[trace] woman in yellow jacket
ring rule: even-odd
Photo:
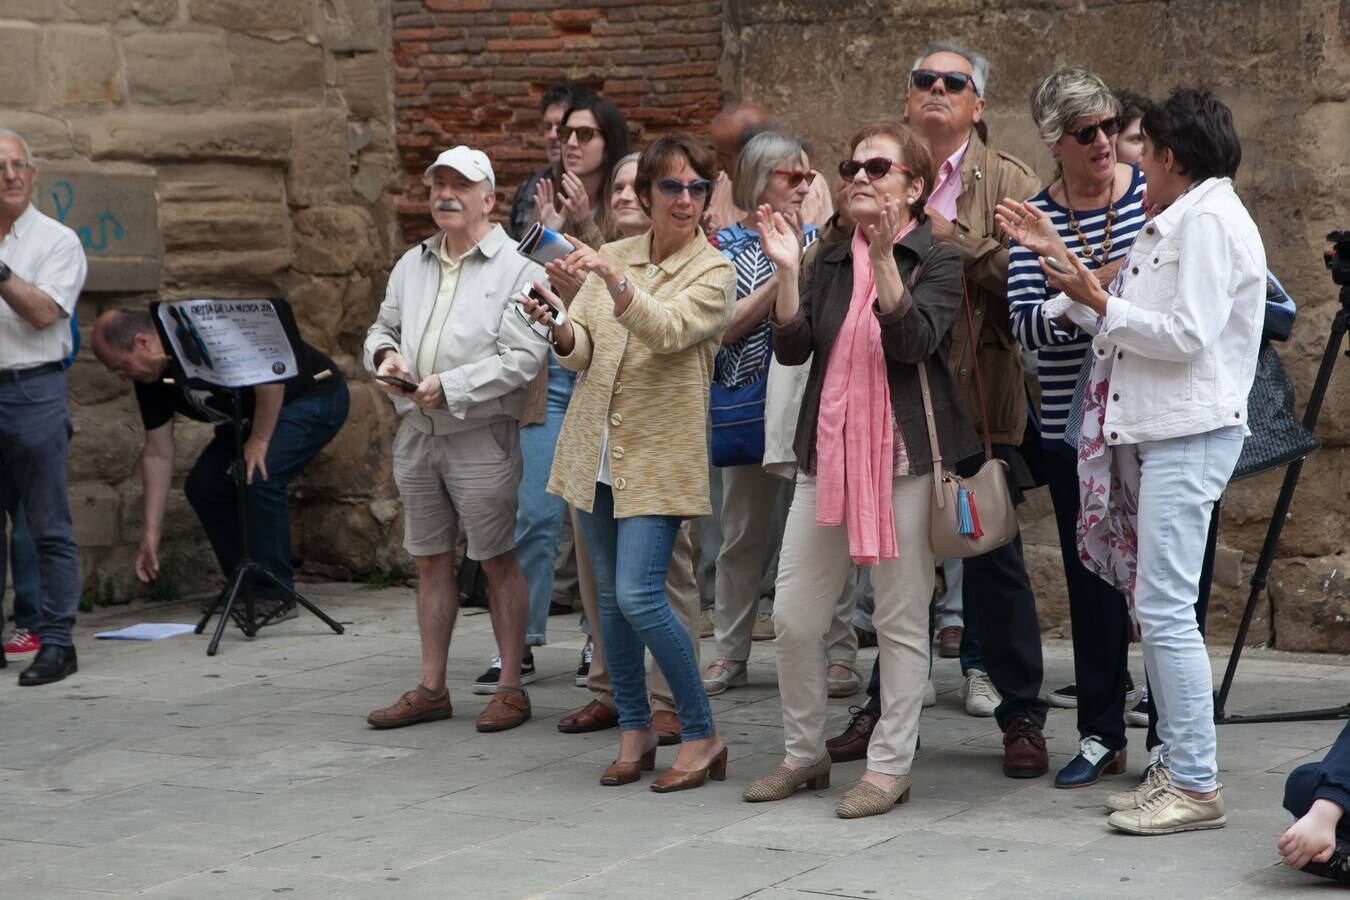
[[[579,381],[563,423],[548,490],[577,507],[599,589],[601,636],[609,663],[621,733],[618,757],[600,778],[605,785],[630,783],[653,767],[658,735],[652,727],[643,667],[644,649],[650,649],[675,697],[683,737],[673,767],[651,785],[658,793],[697,787],[707,778],[725,779],[726,749],[715,729],[690,637],[666,601],[664,584],[681,519],[710,514],[706,426],[708,391],[714,357],[735,301],[734,269],[708,242],[699,224],[714,178],[713,154],[688,136],[658,138],[639,158],[635,190],[652,220],[651,231],[594,250],[569,237],[576,248],[563,267],[587,276],[564,321],[552,326],[553,349],[563,367],[587,374]],[[522,305],[537,321],[553,324],[548,307],[526,298]],[[542,284],[535,287],[556,302]]]

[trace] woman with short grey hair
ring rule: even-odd
[[[747,684],[746,671],[765,563],[772,551],[776,536],[766,523],[772,521],[784,481],[763,471],[763,397],[773,347],[769,313],[777,291],[776,267],[764,253],[753,213],[764,203],[789,220],[807,245],[815,241],[818,230],[801,223],[801,207],[815,176],[801,140],[772,130],[755,136],[742,149],[736,162],[731,194],[737,207],[752,213],[712,235],[711,242],[734,264],[737,278],[737,302],[715,362],[713,396],[725,391],[738,390],[737,404],[759,402],[759,444],[736,457],[718,459],[714,434],[714,463],[721,466],[722,497],[720,521],[724,539],[716,563],[714,621],[716,659],[703,671],[703,685],[710,696]],[[858,681],[849,658],[837,670],[842,678]]]

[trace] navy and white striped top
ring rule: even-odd
[[[1055,295],[1041,270],[1036,254],[1014,242],[1010,248],[1007,293],[1011,330],[1025,349],[1037,351],[1037,371],[1042,393],[1040,416],[1041,437],[1046,440],[1062,440],[1078,374],[1092,337],[1072,327],[1066,330],[1041,316],[1041,305]],[[1143,201],[1145,183],[1141,171],[1135,166],[1128,190],[1113,204],[1116,214],[1111,230],[1112,246],[1107,261],[1113,261],[1126,255],[1145,219]],[[1047,188],[1030,199],[1029,204],[1047,214],[1070,252],[1077,254],[1088,269],[1097,269],[1100,263],[1081,256],[1082,243],[1077,234],[1068,224],[1068,210],[1053,200]],[[1093,210],[1075,210],[1077,221],[1093,251],[1098,251],[1104,235],[1106,207]]]
[[[772,337],[771,326],[767,317],[738,340],[723,345],[718,352],[715,364],[714,380],[721,385],[732,388],[755,382],[767,374],[771,353]],[[763,285],[776,271],[775,265],[763,251],[758,233],[739,224],[734,224],[716,232],[710,239],[710,243],[725,255],[733,265],[736,273],[736,295],[738,302]],[[810,247],[820,235],[816,226],[805,226],[804,245]]]

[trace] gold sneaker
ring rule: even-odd
[[[1148,767],[1139,785],[1132,789],[1108,794],[1105,803],[1107,808],[1114,811],[1124,811],[1137,808],[1155,792],[1170,783],[1170,770],[1159,760]]]
[[[1158,835],[1219,828],[1226,824],[1225,809],[1221,793],[1209,800],[1196,800],[1169,784],[1159,789],[1134,809],[1113,812],[1108,818],[1108,825],[1119,831],[1142,835]]]
[[[752,641],[774,640],[776,635],[771,613],[764,613],[762,612],[757,614],[752,627]]]

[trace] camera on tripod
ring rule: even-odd
[[[1350,231],[1344,230],[1331,231],[1327,236],[1327,240],[1333,244],[1333,248],[1329,251],[1324,252],[1324,261],[1327,268],[1331,271],[1334,283],[1343,287],[1350,286]]]

